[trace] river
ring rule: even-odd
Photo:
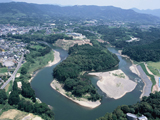
[[[50,83],[51,83],[53,79],[52,74],[53,74],[53,70],[57,64],[50,67],[46,67],[40,70],[39,72],[34,78],[31,83],[31,85],[34,90],[37,97],[43,102],[53,107],[53,111],[55,114],[55,120],[94,120],[104,115],[108,112],[112,112],[117,106],[125,104],[125,105],[134,104],[139,101],[139,97],[140,97],[143,86],[144,85],[140,78],[135,74],[130,71],[129,66],[131,66],[131,64],[130,60],[122,57],[118,55],[118,57],[120,61],[119,66],[115,69],[121,69],[125,74],[129,76],[130,79],[134,81],[137,80],[139,81],[136,88],[131,92],[126,94],[126,95],[119,99],[115,100],[107,97],[96,85],[97,79],[96,77],[90,76],[91,82],[95,85],[98,90],[98,91],[103,97],[101,102],[102,104],[96,108],[95,109],[91,109],[83,107],[77,104],[66,98],[50,87]],[[55,47],[54,49],[59,52],[61,57],[62,61],[68,56],[67,52],[60,48]],[[118,53],[118,50],[110,47],[107,49],[113,53]]]

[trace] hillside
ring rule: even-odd
[[[126,113],[131,113],[136,115],[139,116],[145,115],[149,120],[159,120],[160,118],[160,109],[159,102],[160,96],[160,92],[157,92],[154,94],[151,93],[149,97],[143,97],[143,99],[139,102],[135,103],[137,104],[131,105],[125,105],[119,106],[111,113],[107,113],[102,117],[96,120],[127,120]]]
[[[160,9],[156,9],[152,10],[149,9],[145,10],[140,10],[136,8],[132,8],[132,10],[136,11],[135,12],[147,14],[153,15],[159,17],[160,17]]]
[[[129,22],[148,23],[153,23],[160,22],[160,19],[157,17],[151,15],[136,13],[135,11],[128,9],[130,10],[126,10],[119,8],[118,8],[111,6],[84,6],[86,5],[80,6],[67,6],[63,7],[56,5],[45,5],[31,4],[19,2],[13,2],[9,3],[0,3],[0,15],[5,18],[5,17],[10,18],[23,18],[27,17],[45,18],[58,16],[59,17],[75,17],[87,19],[102,19],[108,21],[124,21]]]
[[[137,61],[153,61],[155,62],[160,61],[160,53],[159,55],[160,51],[160,47],[159,49],[160,44],[160,40],[158,40],[154,42],[146,45],[141,45],[130,47],[132,46],[124,48],[122,54],[124,54],[130,56],[131,59],[133,59]]]

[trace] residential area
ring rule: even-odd
[[[20,42],[14,41],[10,41],[0,38],[0,65],[1,63],[0,68],[0,86],[9,78],[16,68],[18,63],[19,62],[22,55],[22,54],[26,54],[30,51],[24,48],[27,46],[27,43]],[[24,62],[23,60],[22,63]]]

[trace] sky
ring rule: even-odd
[[[14,0],[12,1],[23,2],[33,3],[42,4],[53,4],[66,6],[71,5],[90,5],[107,6],[112,6],[119,7],[125,9],[135,8],[142,9],[160,9],[160,0]]]

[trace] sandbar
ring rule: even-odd
[[[128,68],[131,70],[131,71],[139,76],[140,76],[140,74],[138,70],[136,65],[133,64],[133,65]]]
[[[61,84],[56,80],[54,79],[51,84],[50,84],[52,88],[67,98],[78,104],[82,106],[87,107],[92,109],[98,107],[101,103],[99,100],[94,102],[88,100],[83,98],[77,98],[72,95],[72,97],[67,96],[66,93],[67,93],[63,88]]]
[[[46,67],[50,67],[58,63],[59,61],[60,63],[61,58],[60,57],[60,53],[57,51],[53,50],[54,52],[54,60],[53,61],[49,61],[48,64],[47,66],[46,64]]]
[[[111,98],[118,99],[124,96],[125,94],[134,90],[137,84],[138,83],[134,82],[128,78],[122,70],[119,69],[117,70],[107,72],[103,72],[89,73],[89,75],[93,75],[98,77],[99,79],[97,83],[97,86],[105,93],[106,93],[107,96]]]

